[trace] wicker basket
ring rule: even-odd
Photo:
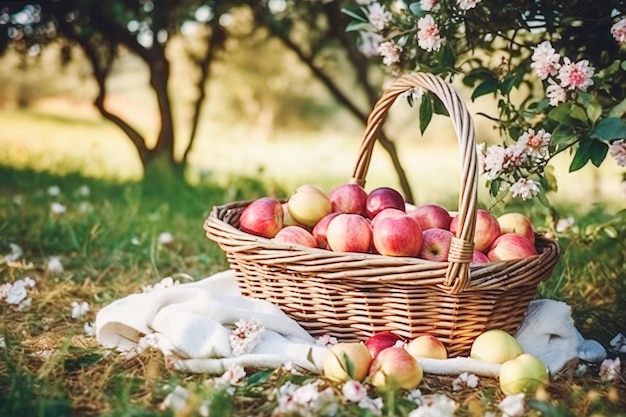
[[[297,321],[314,336],[331,335],[343,341],[363,340],[377,332],[389,330],[408,338],[424,333],[433,334],[445,343],[451,356],[467,355],[474,339],[483,331],[495,327],[514,333],[521,322],[538,284],[548,278],[559,257],[559,250],[555,242],[537,234],[536,244],[539,255],[520,260],[470,265],[476,217],[477,185],[477,161],[473,122],[464,103],[452,87],[438,77],[423,72],[401,76],[383,94],[370,114],[354,171],[352,181],[363,185],[379,129],[388,110],[398,96],[417,87],[432,92],[442,101],[449,113],[457,135],[462,158],[461,181],[458,205],[459,225],[457,235],[453,240],[448,262],[435,262],[406,257],[390,257],[373,254],[341,253],[278,243],[238,230],[238,220],[241,212],[249,202],[235,202],[213,208],[204,225],[208,237],[219,244],[225,253],[243,294],[272,302]]]

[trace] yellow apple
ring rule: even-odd
[[[332,211],[331,201],[326,193],[314,185],[305,184],[298,187],[290,197],[287,202],[287,207],[290,214],[298,223],[311,228],[321,219]]]
[[[506,361],[501,365],[499,373],[499,382],[500,388],[504,394],[509,395],[517,394],[523,392],[533,392],[538,388],[547,384],[549,380],[549,376],[545,366],[542,361],[535,356],[529,353],[523,353],[516,358]]]
[[[471,347],[470,356],[472,358],[494,363],[502,363],[515,358],[522,354],[523,350],[520,344],[515,337],[504,331],[499,329],[492,329],[484,332],[475,339]]]
[[[421,335],[411,340],[405,347],[408,352],[415,358],[447,359],[447,351],[445,345],[437,338],[431,335]]]
[[[325,376],[332,381],[339,383],[347,381],[351,379],[361,381],[367,376],[372,360],[370,352],[363,342],[340,342],[330,347],[328,352],[324,357],[322,365],[322,371]]]

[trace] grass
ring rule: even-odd
[[[220,385],[213,376],[178,373],[166,367],[161,354],[150,350],[129,360],[98,345],[94,337],[86,335],[84,325],[93,321],[98,310],[109,303],[170,275],[193,281],[226,268],[226,260],[217,246],[205,238],[201,225],[212,205],[268,194],[285,195],[285,190],[258,180],[231,176],[227,186],[208,182],[193,185],[165,182],[159,184],[96,179],[73,173],[60,175],[0,165],[0,255],[11,254],[11,243],[23,249],[20,261],[0,260],[0,284],[30,277],[37,283],[31,292],[32,304],[25,312],[0,302],[0,333],[7,347],[0,348],[0,416],[160,416],[165,415],[272,416],[278,405],[278,388],[289,382],[298,386],[320,381],[319,391],[328,387],[339,407],[336,415],[355,416],[374,415],[345,400],[339,387],[314,375],[294,374],[285,369],[249,370],[247,376],[231,386]],[[559,299],[572,304],[576,324],[587,338],[593,336],[605,344],[623,327],[624,314],[626,218],[612,209],[599,206],[583,212],[574,207],[562,206],[562,212],[576,217],[575,227],[559,237],[564,255],[552,278],[540,287],[538,295]],[[526,400],[526,415],[563,416],[626,416],[626,389],[623,371],[620,379],[602,382],[595,367],[590,367],[586,375],[576,376],[571,368],[554,377],[549,387]],[[422,394],[443,393],[459,402],[458,416],[473,416],[498,411],[496,406],[503,397],[494,380],[482,378],[477,388],[451,391],[452,378],[427,376],[421,387]],[[384,415],[405,416],[417,404],[404,391],[384,395]],[[185,388],[187,409],[175,411],[162,404],[177,387]],[[86,301],[92,306],[86,316],[76,319],[71,318],[71,302]],[[52,256],[59,256],[65,271],[51,274],[46,265]],[[541,208],[525,205],[521,209],[541,220]],[[169,231],[175,240],[169,244],[159,244],[159,234]],[[54,215],[50,204],[61,203],[67,212]],[[48,193],[57,187],[61,193],[55,196]]]

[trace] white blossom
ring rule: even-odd
[[[561,233],[567,230],[573,226],[574,222],[575,221],[573,217],[569,216],[569,217],[559,219],[556,224],[555,229],[557,232]]]
[[[359,401],[358,405],[360,409],[367,410],[372,414],[376,416],[382,416],[383,400],[381,397],[371,398],[366,396],[366,397]]]
[[[498,407],[503,414],[503,417],[522,417],[524,414],[524,393],[518,393],[520,394],[510,395],[506,397],[499,403]]]
[[[551,134],[542,129],[536,132],[531,127],[519,137],[517,142],[529,156],[542,159],[548,159],[550,156],[548,147],[551,139]]]
[[[6,347],[6,342],[4,337],[0,336],[0,349],[5,349]]]
[[[367,390],[364,385],[360,382],[355,380],[348,380],[343,384],[342,389],[342,393],[345,399],[351,402],[358,403],[367,397]]]
[[[60,194],[60,187],[56,185],[54,185],[49,187],[48,186],[47,193],[50,196],[59,196]]]
[[[51,273],[62,273],[64,270],[63,266],[60,260],[60,257],[56,256],[53,256],[49,258],[47,265],[47,271]]]
[[[243,320],[243,319],[236,322],[229,339],[232,350],[233,356],[239,356],[250,352],[261,342],[265,328],[256,319],[248,320]]]
[[[151,291],[160,290],[174,286],[179,285],[181,281],[175,280],[171,277],[166,277],[157,283],[153,285],[148,285],[142,286],[142,292],[146,293]]]
[[[246,374],[245,370],[242,366],[234,365],[229,368],[223,373],[219,379],[222,382],[230,385],[235,384],[247,375]]]
[[[79,188],[78,192],[80,196],[87,197],[90,195],[90,188],[86,185],[84,185]]]
[[[502,171],[503,170],[506,157],[506,150],[503,146],[499,145],[495,145],[493,146],[489,146],[486,150],[486,154],[484,160],[484,170],[487,174],[489,179],[493,180],[493,179],[497,178]]]
[[[383,58],[383,64],[388,66],[400,61],[400,57],[402,50],[402,48],[396,45],[389,41],[387,41],[380,44],[378,48],[379,53]]]
[[[386,10],[385,6],[377,2],[374,2],[368,6],[368,20],[376,29],[380,31],[384,30],[388,22],[392,19],[392,14]]]
[[[157,240],[159,244],[164,245],[168,245],[174,242],[174,238],[172,234],[169,232],[164,232],[160,233]]]
[[[273,411],[272,416],[277,417],[287,415],[297,415],[303,417],[313,417],[321,415],[335,415],[337,410],[334,394],[332,388],[327,388],[321,391],[319,389],[319,380],[299,387],[289,381],[277,389],[277,406]]]
[[[532,198],[536,196],[540,191],[539,182],[526,178],[519,178],[517,182],[510,186],[510,190],[514,198],[519,197],[523,200],[527,200]]]
[[[1,291],[4,295],[5,300],[7,304],[18,305],[24,300],[27,299],[28,293],[27,294],[28,283],[22,279],[16,281],[12,284],[5,284],[2,291]]]
[[[621,140],[616,140],[611,143],[609,147],[609,154],[614,158],[618,165],[622,167],[626,167],[626,140],[620,139]]]
[[[566,101],[567,97],[565,89],[558,84],[554,80],[550,79],[548,81],[549,85],[546,88],[546,96],[549,100],[549,104],[554,107],[560,103]]]
[[[623,18],[618,21],[611,27],[610,31],[615,40],[622,44],[622,43],[626,43],[626,18]]]
[[[95,336],[96,332],[96,328],[95,323],[85,322],[83,328],[84,331],[87,336]]]
[[[189,391],[185,388],[179,385],[177,385],[172,392],[169,393],[164,400],[160,406],[164,409],[170,409],[176,413],[183,411],[187,407],[187,403],[189,399],[190,395]]]
[[[360,31],[361,41],[359,45],[359,50],[364,56],[368,57],[372,57],[380,55],[379,47],[384,38],[378,33],[362,31],[361,33]]]
[[[458,406],[458,405],[455,401],[443,394],[431,394],[433,395],[422,396],[422,402],[420,406],[409,413],[408,417],[453,417]]]
[[[316,345],[323,346],[330,346],[334,345],[338,343],[338,339],[335,337],[328,334],[326,334],[319,336],[316,340]]]
[[[560,56],[554,49],[549,41],[545,41],[533,48],[534,52],[531,58],[532,61],[531,66],[539,78],[543,80],[547,79],[550,76],[556,75],[560,67]]]
[[[66,207],[62,204],[57,202],[53,202],[51,205],[50,209],[53,214],[62,214],[66,212],[67,211]]]
[[[83,316],[89,312],[90,308],[89,304],[85,301],[81,302],[73,301],[71,304],[72,311],[71,312],[71,317],[75,319],[79,318]]]
[[[457,7],[461,10],[468,10],[473,8],[481,1],[479,0],[457,0],[456,5],[457,3]]]
[[[14,243],[10,243],[9,246],[11,250],[11,253],[4,256],[3,259],[8,262],[12,262],[16,261],[22,257],[23,253],[23,251],[21,247]]]
[[[601,363],[600,368],[599,374],[602,381],[610,381],[615,379],[620,376],[621,369],[621,365],[620,358],[616,357],[615,359],[606,359]]]
[[[452,387],[453,391],[457,391],[461,390],[465,388],[476,388],[479,380],[477,376],[473,374],[466,372],[462,372],[452,383]]]

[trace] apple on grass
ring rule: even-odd
[[[421,383],[423,376],[423,371],[417,360],[403,347],[393,346],[380,351],[377,356],[373,360],[369,369],[370,383],[378,389],[382,391],[390,391],[400,389],[413,390]]]
[[[331,219],[327,227],[326,239],[329,247],[332,251],[339,252],[352,252],[365,253],[369,252],[372,242],[372,231],[369,221],[361,215],[346,213],[341,213]]]
[[[330,191],[328,195],[332,208],[333,212],[358,214],[365,215],[365,209],[367,198],[367,193],[364,188],[357,184],[347,183],[338,186]]]
[[[262,197],[253,201],[243,209],[239,219],[239,225],[240,229],[248,233],[268,238],[273,238],[283,227],[283,211],[281,202],[277,199],[270,197]]]
[[[505,233],[498,237],[493,243],[487,254],[489,260],[493,262],[509,260],[522,259],[537,255],[537,251],[535,247],[528,239],[521,235],[516,233]]]
[[[272,239],[273,241],[279,243],[291,244],[295,244],[309,247],[313,248],[317,248],[318,246],[317,240],[315,238],[309,231],[300,226],[291,225],[283,227]]]
[[[322,372],[329,380],[339,383],[351,380],[362,381],[368,375],[370,366],[372,362],[372,357],[367,347],[361,342],[341,342],[331,346],[323,359],[322,366]]]
[[[380,219],[373,228],[373,241],[375,250],[381,255],[390,256],[403,256],[414,257],[419,254],[422,246],[422,232],[421,228],[415,219],[406,214],[401,216],[393,216]]]
[[[379,352],[389,347],[396,345],[396,343],[403,343],[404,339],[400,336],[390,331],[384,331],[382,332],[376,333],[370,337],[364,342],[369,351],[373,358],[377,356]]]
[[[402,195],[395,189],[388,187],[379,187],[369,192],[366,201],[366,215],[372,220],[381,210],[388,208],[395,208],[404,211],[406,210],[406,204]]]
[[[449,212],[442,206],[435,204],[424,204],[418,206],[413,210],[408,213],[417,220],[423,230],[434,228],[444,229],[449,230],[452,218]]]
[[[499,377],[499,386],[503,393],[507,395],[512,395],[524,392],[534,392],[536,389],[545,385],[549,382],[549,375],[543,362],[535,356],[529,353],[523,353],[516,358],[506,361],[500,366]]]
[[[327,194],[317,187],[309,184],[305,184],[298,187],[290,197],[287,202],[288,206],[288,210],[291,215],[296,221],[304,226],[312,228],[319,220],[332,211],[332,206]]]
[[[480,334],[473,342],[470,351],[470,357],[472,358],[494,363],[502,363],[515,358],[523,353],[522,347],[515,337],[503,330],[497,329],[490,329]]]
[[[417,257],[431,261],[442,262],[447,261],[452,239],[454,236],[448,229],[431,228],[423,231],[422,236],[423,237],[421,249]]]
[[[325,216],[316,223],[312,230],[313,235],[317,241],[319,247],[323,249],[331,249],[328,245],[327,237],[327,233],[329,222],[341,213],[338,212],[332,212]]]
[[[476,209],[476,217],[474,239],[474,249],[483,252],[489,249],[489,248],[496,238],[502,234],[499,223],[496,218],[486,210],[482,209]],[[450,226],[450,231],[456,235],[459,221],[459,217],[455,215],[452,219]]]
[[[502,233],[516,233],[526,237],[534,246],[535,240],[535,232],[531,220],[523,214],[518,212],[509,212],[498,217],[497,220],[500,225]]]
[[[447,350],[444,344],[438,339],[432,335],[425,334],[425,335],[418,336],[406,344],[405,349],[415,358],[448,359]]]

